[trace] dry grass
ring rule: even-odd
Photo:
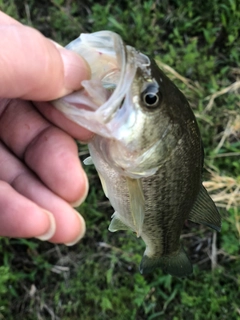
[[[228,210],[232,208],[234,211],[235,225],[240,239],[240,215],[239,211],[240,205],[240,178],[236,179],[231,177],[226,176],[222,176],[215,172],[209,170],[211,174],[211,179],[203,183],[205,187],[208,191],[211,197],[218,207]]]
[[[206,97],[207,101],[208,99],[209,101],[204,111],[204,113],[209,112],[211,110],[215,99],[220,96],[224,94],[230,93],[231,92],[235,92],[237,95],[237,93],[240,88],[240,81],[236,81],[229,86],[218,91],[211,95]]]
[[[238,155],[240,156],[240,151],[239,153],[235,152],[231,153],[219,153],[220,150],[226,141],[236,141],[240,140],[240,112],[234,111],[229,111],[227,112],[226,112],[225,116],[228,120],[227,124],[225,128],[216,138],[220,140],[217,146],[213,151],[214,155],[214,159],[216,157],[239,156]]]
[[[233,207],[240,207],[240,180],[236,178],[226,176],[222,176],[215,172],[209,170],[211,175],[211,179],[210,180],[203,183],[206,188],[210,194],[212,198],[217,205],[219,207],[227,209],[227,210]]]
[[[184,83],[190,90],[197,91],[199,90],[199,84],[195,83],[194,83],[189,79],[186,78],[181,75],[171,67],[168,65],[162,62],[158,59],[157,58],[156,62],[159,67],[165,72],[170,75],[170,76],[172,80],[177,79]]]

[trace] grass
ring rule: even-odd
[[[125,42],[136,47],[144,53],[154,56],[161,67],[181,90],[185,93],[198,120],[205,148],[205,160],[204,183],[220,210],[223,219],[222,232],[217,234],[205,227],[188,223],[185,227],[182,238],[194,264],[194,274],[186,279],[176,279],[157,270],[152,274],[144,277],[139,274],[138,267],[144,247],[143,243],[134,237],[131,233],[121,232],[112,235],[107,230],[112,210],[100,187],[98,178],[93,168],[87,168],[91,186],[89,195],[86,201],[79,209],[86,219],[88,231],[82,242],[71,248],[30,239],[0,239],[0,319],[50,320],[102,320],[106,319],[127,320],[149,320],[156,319],[191,320],[240,319],[240,239],[240,105],[239,101],[240,61],[240,4],[238,0],[215,0],[204,2],[199,0],[127,1],[116,2],[112,0],[96,2],[92,0],[80,1],[63,0],[41,1],[32,0],[22,1],[14,0],[4,1],[0,0],[0,8],[7,13],[25,23],[37,28],[47,36],[65,45],[81,33],[107,29],[118,32],[123,38]],[[86,153],[85,148],[81,146],[81,158]]]

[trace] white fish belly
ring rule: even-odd
[[[105,194],[110,200],[111,204],[115,211],[115,216],[119,217],[122,222],[131,229],[134,230],[133,220],[131,215],[130,204],[130,200],[128,188],[126,178],[119,173],[108,165],[101,155],[97,150],[92,143],[89,145],[89,149],[92,160],[98,172],[103,188]]]

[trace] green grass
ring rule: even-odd
[[[33,240],[11,239],[0,239],[0,319],[8,320],[17,319],[33,320],[37,319],[90,320],[114,319],[119,320],[149,320],[156,319],[191,320],[240,319],[240,239],[240,205],[236,199],[230,204],[222,198],[217,201],[223,218],[222,232],[215,239],[212,231],[202,226],[191,224],[185,225],[183,241],[194,263],[194,274],[187,279],[176,279],[157,270],[152,274],[144,277],[139,274],[138,267],[144,248],[144,244],[130,233],[122,232],[112,234],[107,231],[112,210],[101,189],[95,170],[91,167],[88,171],[91,189],[87,200],[79,209],[85,218],[87,225],[87,233],[82,242],[72,247],[67,247]],[[234,179],[235,184],[225,195],[232,194],[240,185],[240,120],[235,121],[240,113],[239,92],[229,92],[217,97],[210,108],[206,108],[210,100],[211,95],[229,86],[240,78],[240,4],[238,0],[215,0],[203,2],[199,0],[127,1],[116,2],[112,0],[96,2],[92,0],[82,1],[36,1],[0,0],[0,9],[27,24],[37,28],[47,36],[65,45],[81,33],[107,29],[117,32],[122,36],[125,42],[154,57],[161,63],[169,65],[184,78],[180,78],[175,73],[164,69],[186,95],[197,117],[204,143],[206,156],[205,167],[212,170],[218,180],[224,176]],[[215,197],[222,191],[220,183],[206,170],[204,176],[206,180],[215,181]],[[211,259],[217,260],[217,266],[212,270],[214,264]],[[216,249],[216,255],[212,254],[212,247]],[[227,135],[220,145],[223,134]],[[226,181],[222,188],[229,186]]]

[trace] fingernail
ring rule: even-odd
[[[81,139],[78,139],[78,142],[85,145],[91,141],[95,135],[96,134],[83,128],[84,130],[81,131]]]
[[[65,48],[63,46],[51,39],[49,39],[56,47],[56,48],[60,49],[58,48]]]
[[[63,61],[64,67],[64,74],[65,78],[64,83],[64,88],[62,94],[63,95],[65,95],[75,90],[76,90],[80,89],[82,81],[90,78],[90,74],[91,74],[89,65],[87,63],[83,58],[76,53],[61,47],[58,49],[61,55]]]
[[[89,189],[89,185],[87,176],[85,172],[83,172],[83,178],[85,181],[83,182],[85,186],[85,191],[81,197],[76,201],[72,203],[71,202],[71,206],[76,208],[77,207],[81,205],[85,200],[88,194]]]
[[[55,233],[56,229],[56,225],[54,217],[52,213],[48,211],[43,209],[43,212],[48,216],[49,222],[49,226],[50,224],[49,228],[46,233],[40,236],[36,237],[38,239],[42,241],[46,241],[52,238]]]
[[[81,230],[79,234],[76,238],[76,239],[71,242],[67,243],[64,244],[67,246],[72,246],[79,242],[84,236],[85,235],[86,227],[85,222],[82,216],[76,211],[75,211],[80,221],[81,229]]]

